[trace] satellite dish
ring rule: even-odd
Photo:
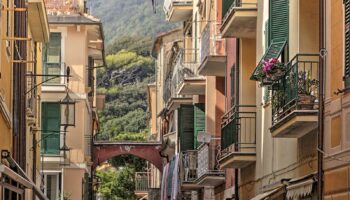
[[[210,143],[212,137],[211,134],[207,133],[203,131],[204,132],[199,132],[198,137],[197,135],[197,140],[202,143]]]

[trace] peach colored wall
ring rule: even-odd
[[[232,66],[234,66],[236,63],[236,39],[230,38],[231,39],[226,39],[226,47],[227,57],[226,76],[226,99],[226,111],[228,111],[231,107],[231,79],[230,75]]]
[[[241,39],[240,48],[240,104],[245,105],[255,105],[256,103],[256,91],[255,93],[256,82],[250,80],[251,75],[253,72],[256,66],[255,58],[256,56],[256,40],[254,39]]]
[[[65,168],[63,171],[63,188],[64,194],[66,194],[73,200],[77,200],[82,199],[82,183],[84,176],[85,173],[84,170],[75,168]]]

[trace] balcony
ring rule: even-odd
[[[215,163],[217,154],[216,149],[217,145],[213,142],[210,144],[202,144],[198,149],[198,155],[197,162],[198,166],[197,171],[197,175],[198,177],[196,181],[197,184],[203,186],[213,186],[215,187],[220,185],[224,183],[225,181],[225,175],[224,171],[218,169],[217,164],[218,163]]]
[[[208,23],[205,28],[202,34],[201,39],[201,60],[198,72],[200,75],[207,76],[217,76],[224,77],[226,68],[226,46],[225,39],[222,39],[218,33],[219,27],[218,29],[219,24],[215,23]]]
[[[197,190],[201,188],[203,186],[197,185],[195,181],[197,180],[197,166],[198,168],[197,161],[197,151],[195,150],[190,150],[181,153],[181,157],[182,157],[180,170],[181,184],[181,190],[185,191],[190,190]]]
[[[223,2],[223,9],[222,11],[223,15],[222,20],[223,18],[223,22],[221,30],[223,37],[249,38],[256,38],[257,14],[257,0],[227,0]]]
[[[303,136],[313,130],[317,128],[318,118],[318,88],[319,80],[318,82],[319,54],[298,54],[286,65],[286,71],[282,78],[272,83],[272,126],[270,130],[273,137],[298,138]]]
[[[199,58],[198,50],[194,49],[182,49],[178,54],[175,60],[175,67],[177,71],[175,79],[176,80],[175,84],[178,95],[185,95],[189,96],[196,95],[205,95],[205,90],[206,82],[204,77],[198,74]]]
[[[191,17],[193,8],[193,0],[165,0],[164,3],[164,11],[166,16],[166,20],[173,22],[179,22],[184,21]]]
[[[150,173],[148,172],[136,172],[135,175],[135,193],[138,199],[141,198],[145,197],[148,193],[150,182]]]
[[[256,160],[256,106],[252,105],[239,105],[235,106],[224,115],[222,121],[221,152],[219,162],[221,168],[243,168],[255,162]]]
[[[30,26],[30,30],[32,35],[33,40],[37,42],[48,42],[49,38],[49,28],[46,10],[44,1],[42,0],[28,0],[28,22]]]

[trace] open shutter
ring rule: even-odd
[[[346,88],[350,87],[350,0],[346,0],[344,1],[345,7],[345,65],[344,80],[345,86]]]
[[[229,11],[231,7],[235,0],[223,0],[222,3],[222,19],[224,20],[226,15]]]
[[[181,105],[178,111],[179,111],[178,120],[178,125],[180,144],[180,151],[194,150],[194,109],[193,105]]]
[[[195,104],[194,109],[194,149],[198,149],[196,148],[200,145],[197,138],[199,133],[200,132],[205,131],[205,104]]]
[[[53,155],[57,155],[61,152],[59,152],[60,146],[60,104],[58,103],[43,103],[42,108],[43,111],[42,116],[42,142],[41,146],[42,148],[42,152],[45,154]]]
[[[279,40],[275,39],[276,40],[271,41],[271,44],[265,53],[265,54],[262,58],[258,65],[255,69],[251,78],[253,80],[258,80],[256,76],[258,76],[256,75],[262,71],[262,62],[269,59],[273,58],[278,57],[280,56],[283,50],[286,45],[287,41],[283,39]]]
[[[236,121],[234,120],[232,121],[222,128],[221,145],[222,150],[226,149],[227,148],[233,144],[237,141],[237,132]]]
[[[255,80],[259,81],[257,76],[262,70],[262,62],[271,58],[279,57],[285,47],[288,40],[289,26],[289,0],[269,0],[269,23],[265,25],[265,28],[268,28],[269,32],[268,40],[269,46],[261,60],[258,64],[251,77],[251,80]]]

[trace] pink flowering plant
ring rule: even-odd
[[[285,70],[285,65],[278,60],[278,58],[272,58],[262,62],[262,67],[259,72],[258,75],[258,77],[263,84],[265,83],[265,85],[269,82],[280,79],[284,74]]]

